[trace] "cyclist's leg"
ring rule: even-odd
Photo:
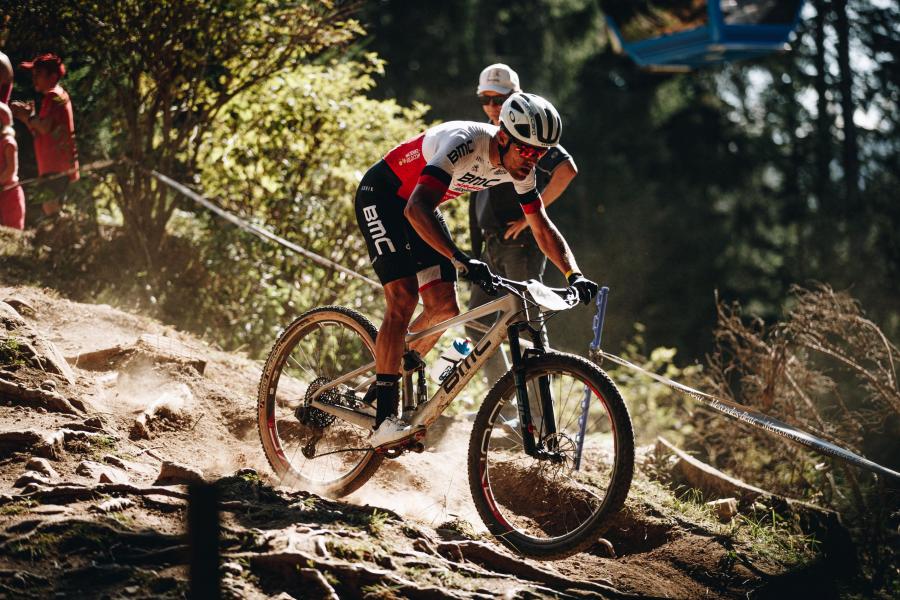
[[[423,299],[424,309],[410,327],[410,331],[420,331],[460,314],[456,298],[456,287],[457,273],[451,261],[438,252],[420,237],[411,225],[407,224],[407,234],[410,244],[411,252],[417,263],[417,272],[418,290]],[[432,348],[441,336],[441,332],[413,343],[411,347],[423,356]],[[449,230],[439,210],[435,210],[435,214],[441,226],[449,237]]]
[[[424,310],[413,322],[410,326],[410,331],[421,331],[448,319],[455,317],[460,313],[456,300],[456,289],[454,283],[438,281],[434,284],[420,291],[424,305]],[[443,332],[422,339],[410,344],[410,348],[416,351],[423,356],[436,344]]]
[[[417,305],[418,297],[416,279],[412,277],[407,277],[383,284],[386,300],[385,317],[380,327],[376,342],[376,373],[399,373],[401,360],[404,349],[404,341],[407,329],[410,325],[410,321]]]
[[[399,397],[398,381],[405,333],[417,303],[416,263],[411,254],[406,232],[406,221],[403,215],[404,201],[396,195],[400,181],[381,160],[365,174],[357,191],[355,203],[357,221],[366,243],[372,265],[384,289],[386,301],[385,317],[376,339],[376,428],[386,418],[396,413]]]

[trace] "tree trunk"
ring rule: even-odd
[[[859,208],[859,178],[860,172],[858,150],[857,133],[853,118],[855,108],[853,96],[853,77],[851,67],[849,46],[850,28],[847,10],[848,0],[835,0],[834,4],[838,62],[840,78],[839,85],[841,101],[841,111],[843,119],[843,137],[842,158],[845,182],[845,214],[850,215],[855,214]]]
[[[815,167],[814,190],[819,206],[820,212],[830,214],[833,210],[833,199],[830,195],[830,165],[832,158],[832,140],[831,133],[832,121],[828,111],[828,104],[827,91],[828,87],[825,38],[826,40],[827,0],[815,0],[814,4],[816,12],[814,24],[815,52],[814,60],[815,76],[815,88],[817,96],[816,136],[815,145]]]

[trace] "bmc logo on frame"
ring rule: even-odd
[[[396,251],[393,242],[387,237],[385,227],[377,214],[376,205],[371,205],[363,208],[363,214],[366,221],[369,232],[376,250],[379,256],[383,254],[381,245],[385,244],[391,254]]]
[[[484,354],[491,345],[491,341],[489,339],[483,348],[475,347],[472,352],[458,362],[452,372],[443,379],[441,386],[446,393],[450,393],[454,386],[456,386],[467,372],[469,372],[472,366],[480,356]]]

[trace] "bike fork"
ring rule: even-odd
[[[517,399],[520,427],[525,453],[530,456],[538,458],[548,449],[543,449],[535,439],[535,430],[525,377],[525,367],[519,340],[519,326],[515,325],[508,328],[508,338],[512,360]],[[541,429],[537,435],[543,434],[548,437],[556,432],[555,420],[548,376],[541,376],[538,382],[538,391],[541,409],[540,421]],[[535,343],[538,350],[542,350],[540,339],[536,334]],[[554,452],[557,448],[550,448]]]

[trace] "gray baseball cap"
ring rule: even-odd
[[[505,95],[515,92],[521,91],[518,74],[507,65],[502,63],[497,63],[487,66],[481,73],[479,79],[479,84],[476,93],[481,94],[486,91],[490,91]]]

